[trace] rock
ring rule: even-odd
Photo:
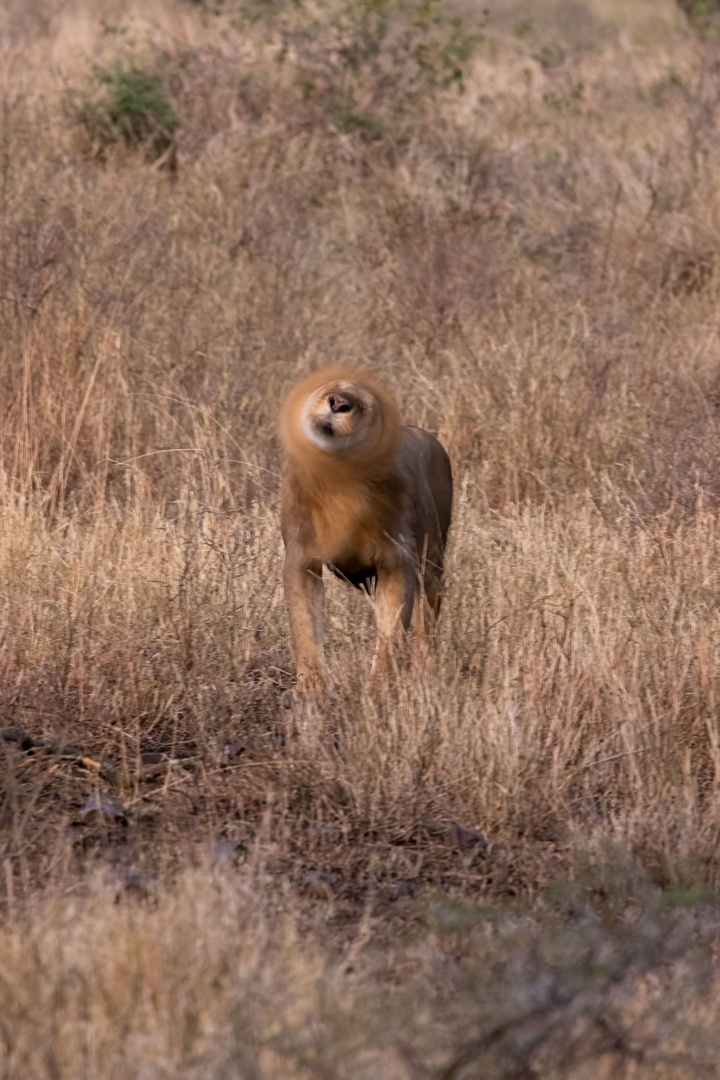
[[[156,899],[159,888],[159,880],[153,876],[136,870],[129,869],[121,872],[117,875],[117,880],[120,890],[117,894],[115,900],[119,902],[123,893],[142,900]]]
[[[388,899],[394,901],[402,899],[410,899],[414,897],[416,892],[414,883],[411,881],[399,879],[388,883],[385,890]]]
[[[220,841],[215,846],[213,854],[214,860],[219,863],[236,866],[245,861],[247,854],[247,848],[243,843],[234,841]]]
[[[476,854],[485,855],[488,845],[484,837],[477,833],[464,827],[458,823],[453,823],[450,828],[450,842],[461,851],[466,851],[475,850]]]
[[[304,875],[301,881],[301,889],[304,895],[315,899],[326,900],[333,900],[335,893],[335,888],[333,883],[327,875],[317,871],[313,871]]]
[[[226,743],[224,747],[224,757],[228,760],[232,760],[241,755],[247,751],[252,749],[254,745],[252,738],[244,738],[235,741]]]
[[[84,823],[91,824],[103,821],[116,821],[125,818],[126,808],[122,800],[110,794],[102,793],[93,793],[88,799],[81,813],[81,818]]]
[[[22,750],[26,751],[37,745],[35,740],[22,729],[18,727],[11,726],[0,729],[0,741],[17,743]]]
[[[140,764],[143,766],[150,766],[159,764],[167,760],[167,756],[165,753],[158,751],[152,751],[150,752],[143,752],[140,756]]]

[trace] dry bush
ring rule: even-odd
[[[610,841],[651,895],[718,885],[718,451],[717,42],[696,37],[670,5],[609,14],[607,5],[587,22],[517,19],[498,7],[483,24],[431,5],[283,5],[104,4],[6,5],[0,17],[0,224],[0,895],[7,911],[21,920],[43,890],[45,950],[67,917],[51,907],[99,864],[120,875],[157,873],[170,891],[157,908],[190,927],[196,884],[184,886],[182,868],[203,861],[216,844],[273,847],[265,871],[293,925],[316,894],[356,921],[369,896],[379,916],[367,941],[415,918],[413,902],[434,890],[528,905],[542,932],[578,919],[577,957],[596,916],[581,906],[538,900],[550,881],[581,879],[583,859],[605,879],[588,892],[618,898],[611,919],[634,919],[636,897],[604,845]],[[407,418],[437,431],[452,454],[457,487],[445,617],[434,655],[415,655],[381,698],[366,688],[372,624],[368,601],[332,583],[328,601],[328,658],[343,701],[329,716],[287,716],[279,700],[294,678],[280,588],[277,416],[280,399],[297,375],[337,360],[370,365],[394,385]],[[100,145],[85,119],[106,107],[92,68],[144,72],[179,122],[159,158],[152,123]],[[238,1062],[171,1056],[165,1043],[149,1073],[237,1074]],[[497,1066],[452,1057],[479,1037],[450,1023],[439,1075],[470,1076]],[[527,1058],[538,1075],[569,1075],[549,1034]],[[19,1057],[8,1075],[79,1075],[71,1063]],[[424,1075],[416,1056],[393,1053],[369,1075]],[[294,947],[259,959],[280,993]],[[641,1075],[682,1075],[681,1035],[676,1066],[631,1054]],[[89,797],[121,799],[118,814],[82,817]],[[293,1075],[271,1057],[242,1065],[248,1075]],[[308,1069],[341,1076],[349,1046],[339,1036],[331,1063]],[[78,909],[88,927],[108,904],[91,892]],[[373,959],[359,993],[382,982]],[[328,991],[312,960],[311,996]],[[668,958],[670,983],[683,972],[681,953]],[[480,989],[456,984],[462,1002],[477,1000]],[[542,1016],[566,1016],[551,993]],[[176,944],[161,935],[158,954],[172,958]],[[13,969],[23,963],[12,923]],[[515,1061],[502,1035],[496,1053]]]

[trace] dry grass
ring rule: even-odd
[[[141,1077],[384,1078],[396,1080],[543,1075],[612,1078],[623,1075],[715,1076],[717,983],[707,948],[718,932],[717,915],[673,914],[654,905],[628,925],[581,918],[582,889],[566,896],[564,917],[545,909],[540,928],[535,918],[440,899],[414,907],[403,937],[390,936],[368,910],[360,923],[339,931],[327,900],[304,904],[269,879],[261,863],[228,874],[206,868],[147,901],[116,901],[117,887],[97,880],[81,897],[57,899],[0,928],[0,1036],[3,1048],[3,1077]],[[647,899],[634,881],[635,902]],[[369,947],[377,934],[386,948]]]
[[[0,1077],[502,1077],[715,1075],[718,978],[712,947],[720,872],[719,445],[718,49],[710,17],[700,38],[670,2],[532,8],[498,3],[483,26],[473,9],[419,26],[410,0],[377,29],[377,8],[339,0],[313,7],[173,3],[44,4],[8,3],[0,15],[0,508]],[[299,373],[338,360],[369,364],[394,384],[407,418],[437,430],[453,457],[457,488],[445,623],[433,658],[416,657],[382,699],[366,690],[373,620],[367,604],[336,584],[329,587],[328,658],[343,701],[330,716],[288,719],[279,700],[294,678],[280,588],[278,401]],[[105,122],[108,88],[92,68],[138,72],[170,105],[161,139],[148,105],[137,127]],[[121,799],[117,813],[81,816],[89,797]]]

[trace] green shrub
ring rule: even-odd
[[[177,127],[178,119],[167,97],[162,76],[145,69],[137,63],[118,60],[109,68],[93,67],[93,80],[101,90],[100,97],[90,96],[74,105],[74,120],[84,127],[99,154],[111,145],[122,142],[130,146],[147,146],[152,152],[152,157],[158,157],[171,146]]]
[[[698,32],[702,39],[711,31],[714,17],[720,12],[720,0],[676,0],[678,5],[686,14],[690,23]]]

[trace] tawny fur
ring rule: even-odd
[[[289,395],[280,414],[280,435],[290,459],[283,484],[282,532],[286,550],[284,581],[299,686],[311,689],[329,689],[330,682],[323,655],[324,565],[347,582],[375,594],[378,641],[373,667],[376,677],[386,670],[390,645],[409,628],[417,595],[424,595],[422,629],[430,633],[439,614],[442,596],[443,560],[452,507],[452,477],[449,457],[433,435],[419,428],[401,425],[395,402],[380,382],[365,372],[339,367],[322,370],[303,380]]]

